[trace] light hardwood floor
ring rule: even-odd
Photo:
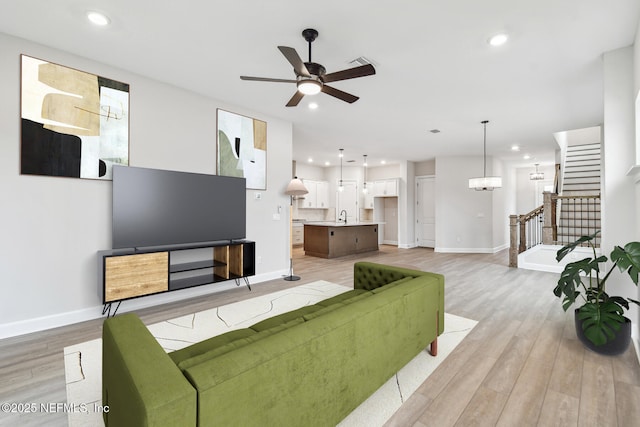
[[[640,426],[640,366],[633,347],[619,357],[600,356],[585,349],[576,339],[572,315],[565,314],[552,292],[558,274],[507,268],[507,251],[493,255],[475,254],[440,254],[424,248],[404,250],[384,245],[379,252],[328,260],[303,256],[301,248],[294,251],[295,273],[303,278],[298,282],[275,280],[254,285],[251,293],[244,287],[201,298],[168,304],[139,311],[142,318],[148,324],[321,279],[345,285],[352,285],[353,263],[358,260],[367,260],[437,272],[445,275],[445,303],[447,312],[480,321],[473,331],[404,404],[389,422],[388,426],[585,426]],[[66,402],[63,347],[100,337],[102,320],[94,320],[70,326],[0,341],[0,402]],[[18,416],[0,412],[0,425],[18,426],[37,425],[66,426],[66,413]]]

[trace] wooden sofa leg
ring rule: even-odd
[[[437,357],[437,338],[435,339],[430,344],[430,354],[435,357],[436,355]]]
[[[439,314],[437,311],[436,316],[436,337],[430,344],[430,352],[433,357],[437,356],[437,345],[439,326]]]

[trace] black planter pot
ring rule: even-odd
[[[584,334],[582,327],[582,321],[578,317],[578,309],[575,309],[575,325],[576,333],[581,342],[589,349],[597,353],[605,355],[618,355],[624,353],[630,345],[632,324],[630,319],[624,317],[625,321],[621,326],[614,339],[607,341],[604,345],[597,346],[590,341]]]

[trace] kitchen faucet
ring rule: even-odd
[[[338,221],[340,221],[340,217],[341,219],[343,212],[344,214],[344,222],[346,225],[347,221],[347,212],[346,210],[342,210],[339,215]]]

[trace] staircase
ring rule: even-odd
[[[589,234],[601,228],[600,202],[601,174],[601,151],[600,142],[591,144],[573,145],[567,147],[563,175],[561,196],[558,201],[558,217],[557,240],[559,244],[566,244],[574,241],[582,235]],[[598,238],[595,242],[598,247],[600,242]]]

